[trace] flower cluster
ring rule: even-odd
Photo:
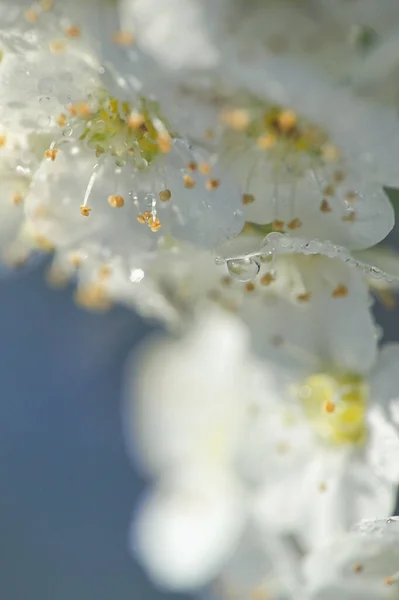
[[[105,311],[114,301],[128,304],[145,316],[158,317],[176,338],[154,339],[134,359],[126,387],[124,422],[129,449],[153,483],[134,516],[130,544],[157,586],[175,590],[194,590],[218,600],[380,600],[399,598],[399,529],[394,514],[399,474],[399,344],[380,344],[382,336],[371,311],[373,293],[393,309],[399,280],[398,258],[383,243],[395,224],[395,211],[386,189],[399,187],[399,132],[397,71],[399,67],[399,5],[397,0],[145,0],[39,0],[32,5],[0,1],[0,170],[2,183],[0,245],[3,262],[16,267],[41,250],[53,253],[47,279],[53,286],[75,281],[77,302],[88,308]]]

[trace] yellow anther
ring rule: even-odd
[[[92,208],[88,206],[82,205],[80,207],[80,212],[82,216],[87,217],[89,216],[91,211],[92,211]]]
[[[275,275],[271,274],[273,273],[267,272],[269,273],[265,273],[260,279],[260,281],[261,285],[266,286],[270,285],[270,284],[276,280]]]
[[[247,193],[242,195],[242,204],[246,205],[254,202],[255,200],[255,198],[253,194],[249,194]]]
[[[347,296],[349,292],[348,288],[344,285],[339,283],[332,293],[332,297],[335,298],[345,297]]]
[[[257,146],[261,149],[270,149],[276,145],[277,139],[275,135],[271,134],[266,134],[259,136],[256,141]]]
[[[184,186],[188,189],[191,189],[195,187],[196,183],[195,181],[190,175],[186,174],[183,177]]]
[[[218,188],[220,185],[220,180],[218,179],[208,179],[205,185],[206,189],[210,190],[214,190]]]
[[[282,231],[284,228],[284,222],[278,219],[275,219],[272,224],[272,227],[274,231]]]
[[[108,198],[108,202],[111,207],[115,208],[119,208],[124,206],[124,199],[122,196],[118,195],[110,195]]]
[[[288,132],[295,128],[298,122],[298,118],[295,112],[291,110],[284,110],[278,115],[277,120],[279,126],[282,131]]]
[[[295,218],[288,223],[287,226],[290,230],[293,230],[301,227],[302,225],[302,223],[300,219],[299,218]]]
[[[65,29],[65,34],[69,37],[73,38],[77,38],[80,37],[81,33],[80,27],[76,26],[70,26]]]
[[[120,46],[127,47],[133,45],[135,42],[135,37],[133,33],[129,31],[124,30],[120,30],[115,32],[114,32],[112,36],[112,41],[116,44]]]
[[[321,203],[320,208],[321,212],[326,213],[328,213],[332,211],[332,209],[328,201],[324,198]]]
[[[212,165],[209,163],[205,161],[201,163],[200,163],[198,168],[200,172],[204,175],[207,175],[211,173],[212,171]]]
[[[168,201],[170,200],[172,195],[170,190],[168,189],[166,189],[159,192],[159,197],[161,201]]]
[[[55,149],[50,148],[45,151],[44,156],[52,161],[55,161],[59,151],[56,149]]]
[[[244,109],[226,109],[221,112],[220,118],[222,122],[229,127],[237,131],[245,131],[250,123],[250,116],[248,111]]]

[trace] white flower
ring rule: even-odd
[[[305,571],[309,596],[310,600],[329,600],[333,598],[342,598],[346,600],[394,600],[398,599],[399,563],[399,517],[393,517],[383,520],[362,522],[349,533],[310,556],[306,562]]]
[[[179,589],[188,589],[198,587],[216,576],[221,566],[229,557],[238,542],[244,523],[244,505],[239,481],[236,477],[233,467],[241,436],[245,391],[248,381],[246,365],[246,332],[232,317],[217,313],[207,319],[201,319],[192,331],[180,341],[151,344],[135,366],[131,387],[128,391],[128,400],[125,424],[128,442],[133,448],[133,456],[138,450],[142,465],[148,473],[157,478],[153,489],[144,502],[133,529],[133,545],[155,581],[164,586]]]
[[[260,522],[297,534],[304,548],[311,548],[347,529],[361,518],[370,518],[377,513],[388,515],[395,505],[396,486],[399,479],[398,459],[399,439],[397,408],[397,365],[399,349],[396,345],[387,346],[376,356],[376,338],[371,320],[367,312],[366,299],[358,287],[358,296],[340,298],[336,304],[319,295],[314,297],[315,304],[301,309],[281,303],[265,311],[263,327],[279,339],[279,347],[273,349],[264,343],[263,349],[269,360],[263,365],[269,376],[264,391],[264,401],[258,405],[259,414],[255,415],[249,437],[254,453],[249,452],[246,462],[253,481],[261,482],[264,468],[264,485],[254,503]],[[274,383],[270,383],[270,372],[274,374]]]

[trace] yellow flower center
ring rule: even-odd
[[[158,103],[141,98],[137,107],[133,109],[129,102],[122,102],[103,91],[94,109],[88,104],[72,105],[69,110],[73,120],[67,124],[73,129],[83,123],[83,129],[79,137],[87,143],[89,147],[95,150],[98,157],[104,153],[108,153],[115,157],[118,165],[123,166],[131,158],[137,167],[145,166],[150,163],[161,153],[168,151],[168,142],[171,138],[167,125],[161,114]]]
[[[335,375],[320,373],[308,377],[301,385],[298,393],[305,413],[318,435],[328,442],[335,444],[360,444],[365,441],[367,432],[366,421],[366,410],[368,395],[368,386],[362,377],[353,374]]]

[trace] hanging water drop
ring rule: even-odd
[[[227,267],[230,275],[235,279],[243,283],[249,282],[255,279],[259,272],[260,268],[260,263],[252,257],[232,259],[227,260]]]

